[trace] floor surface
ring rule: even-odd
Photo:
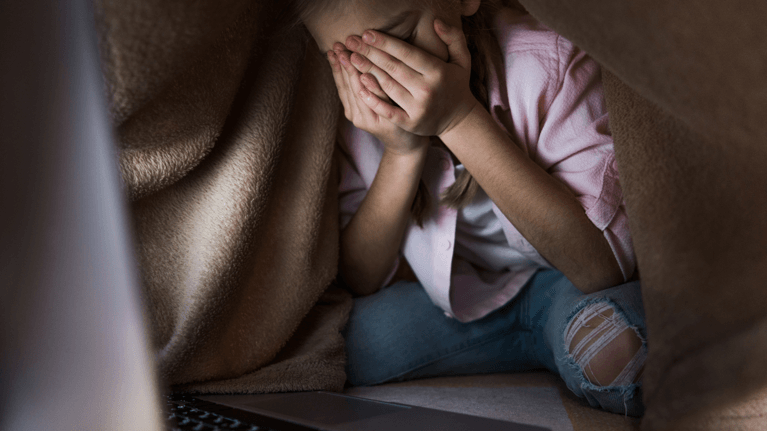
[[[548,372],[517,373],[434,378],[360,388],[348,388],[346,392],[351,395],[384,401],[401,403],[541,426],[549,428],[553,431],[590,431],[595,430],[638,431],[640,420],[592,408],[572,394],[558,377]]]

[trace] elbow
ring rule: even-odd
[[[344,265],[340,265],[339,273],[342,284],[356,297],[370,295],[380,290],[382,282],[380,281],[374,281],[369,277],[364,276],[357,271]]]
[[[596,292],[625,283],[625,279],[618,263],[612,255],[608,261],[590,268],[584,268],[572,277],[570,280],[579,290],[587,294]]]
[[[372,284],[368,284],[350,283],[352,284],[347,284],[354,297],[358,297],[370,295],[375,293],[380,290],[380,286]]]

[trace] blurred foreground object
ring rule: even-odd
[[[0,254],[0,430],[160,430],[160,415],[154,362],[145,339],[139,288],[127,218],[127,202],[121,189],[116,150],[106,108],[92,13],[87,1],[34,0],[0,3]]]

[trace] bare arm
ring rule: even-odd
[[[551,176],[529,158],[511,141],[486,110],[477,103],[474,109],[460,122],[440,137],[472,174],[488,195],[503,213],[536,250],[581,290],[588,293],[614,286],[623,282],[623,275],[608,242],[600,230],[593,224],[576,198],[563,184]]]
[[[419,183],[428,148],[428,138],[412,134],[381,118],[359,99],[359,91],[362,87],[359,72],[351,65],[349,53],[341,43],[334,45],[334,51],[328,52],[328,58],[345,112],[345,116],[357,127],[372,134],[385,144],[385,150],[371,187],[349,223],[341,232],[339,271],[344,280],[354,293],[361,295],[371,294],[379,289],[392,269],[410,218],[410,211]],[[386,94],[379,90],[378,95],[386,99]]]
[[[410,219],[410,210],[417,190],[428,148],[427,142],[409,154],[401,154],[390,151],[385,151],[374,180],[361,205],[341,234],[340,255],[340,272],[345,281],[356,294],[363,295],[371,294],[378,290],[391,270],[398,253],[404,233]]]
[[[516,146],[469,91],[470,57],[462,30],[435,20],[435,30],[448,47],[450,61],[446,62],[397,39],[375,31],[367,31],[363,36],[364,44],[352,44],[364,58],[358,67],[364,74],[374,76],[386,93],[398,106],[393,106],[376,95],[376,86],[366,84],[367,93],[363,88],[363,100],[380,116],[407,130],[420,135],[437,135],[457,156],[501,210],[541,255],[561,271],[582,291],[591,292],[617,285],[624,279],[617,261],[601,231],[588,219],[582,206],[570,191],[531,160]]]

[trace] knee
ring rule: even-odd
[[[646,354],[646,349],[641,338],[615,311],[611,306],[605,303],[594,303],[585,307],[580,313],[576,315],[565,330],[565,341],[569,352],[575,361],[581,368],[586,378],[592,383],[599,386],[621,386],[640,381]]]

